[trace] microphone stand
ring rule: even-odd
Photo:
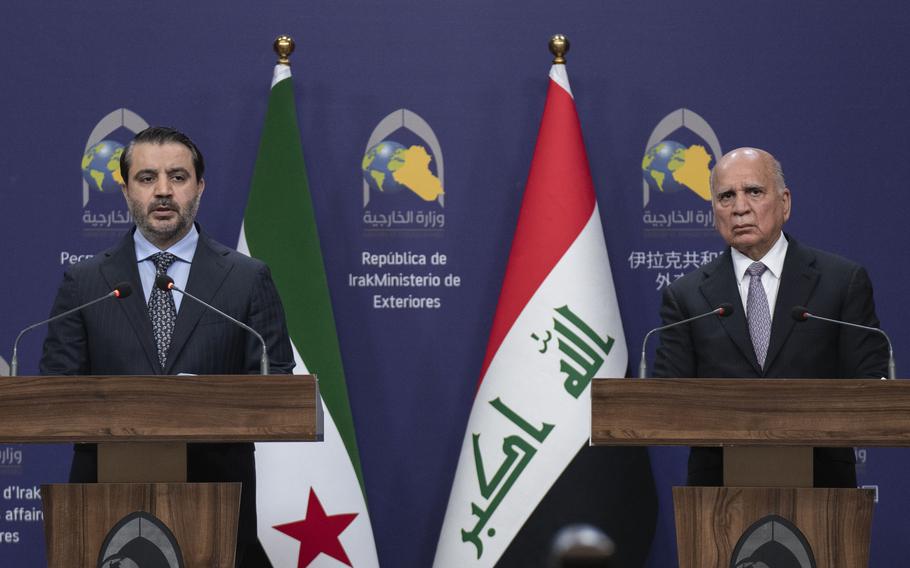
[[[641,358],[640,358],[638,378],[643,379],[647,377],[646,345],[649,338],[653,333],[684,324],[712,315],[717,315],[721,317],[726,317],[732,314],[734,309],[732,304],[725,303],[712,310],[705,313],[676,322],[655,328],[649,331],[646,335],[642,343]]]
[[[170,277],[164,275],[157,278],[155,284],[158,288],[168,291],[174,291],[178,292],[209,309],[210,309],[254,335],[261,342],[262,352],[260,362],[260,374],[265,375],[270,374],[270,368],[266,343],[263,337],[255,330],[246,324],[231,316],[189,293],[179,288],[175,285]]]
[[[23,329],[16,337],[13,348],[10,366],[10,376],[15,377],[18,372],[18,344],[25,333],[40,326],[62,318],[77,312],[85,308],[112,297],[126,297],[129,292],[123,293],[120,289],[115,289],[110,292],[85,304],[81,305],[29,326]]]

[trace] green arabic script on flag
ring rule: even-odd
[[[564,64],[551,67],[547,101],[488,345],[434,561],[436,568],[493,567],[540,502],[590,437],[590,384],[594,377],[624,377],[628,356],[598,209],[580,127]]]
[[[475,546],[478,560],[483,554],[482,531],[494,515],[500,504],[537,452],[533,443],[516,433],[503,437],[502,450],[505,457],[491,478],[487,477],[480,445],[481,433],[472,433],[473,454],[479,490],[482,498],[489,500],[485,508],[471,501],[471,514],[478,518],[472,530],[461,529],[462,542],[469,542]],[[605,341],[566,305],[553,309],[562,319],[553,317],[553,330],[557,335],[558,350],[568,357],[559,359],[559,372],[565,373],[564,390],[576,400],[586,389],[609,355],[614,339],[608,336]],[[538,444],[543,444],[556,425],[544,422],[538,429],[497,397],[489,402],[492,407]],[[548,329],[547,338],[539,354],[547,353],[549,340],[554,336]],[[563,319],[571,324],[589,340],[587,341],[565,324]],[[495,528],[489,528],[488,536],[495,536]],[[532,333],[531,338],[539,340],[537,333]],[[580,374],[578,367],[582,368],[584,372]]]

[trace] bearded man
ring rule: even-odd
[[[173,128],[151,127],[137,134],[121,156],[122,190],[135,224],[114,247],[75,265],[66,271],[51,313],[56,315],[110,291],[120,282],[129,282],[137,292],[117,302],[102,302],[50,324],[40,365],[42,375],[258,374],[262,347],[256,337],[193,301],[183,302],[181,295],[155,289],[155,277],[165,273],[181,288],[259,331],[266,341],[273,373],[291,373],[294,363],[283,308],[266,264],[219,244],[194,223],[205,185],[203,156],[189,137]],[[237,567],[267,567],[271,565],[258,540],[256,522],[254,446],[250,443],[203,443],[188,445],[187,472],[188,482],[242,482],[236,561]],[[69,481],[85,483],[97,481],[96,445],[76,444]]]

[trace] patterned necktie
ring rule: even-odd
[[[153,287],[148,306],[150,319],[152,324],[153,334],[161,367],[165,368],[167,356],[176,322],[176,307],[172,293]],[[156,277],[167,273],[168,268],[178,259],[175,255],[165,252],[159,252],[150,257],[156,267]]]
[[[763,263],[755,262],[748,267],[747,272],[750,276],[749,289],[747,299],[747,316],[750,334],[758,363],[763,369],[770,339],[771,325],[771,319],[768,299],[761,281],[761,276],[767,268]]]

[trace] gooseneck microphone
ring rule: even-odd
[[[269,362],[267,354],[267,347],[264,338],[255,330],[246,324],[240,321],[180,288],[176,286],[172,278],[165,273],[156,277],[155,282],[156,287],[164,291],[174,291],[178,292],[227,319],[254,335],[261,342],[262,352],[260,366],[261,375],[269,375]]]
[[[888,378],[892,380],[896,379],[896,369],[891,340],[887,334],[882,330],[878,328],[824,317],[813,314],[804,306],[794,306],[791,311],[791,317],[798,322],[803,322],[809,319],[814,319],[864,330],[880,334],[883,336],[887,343],[889,352],[888,373]]]
[[[132,292],[132,286],[127,282],[120,282],[109,292],[100,297],[81,305],[31,325],[20,331],[15,340],[13,347],[10,368],[10,376],[17,376],[18,368],[18,344],[25,333],[42,325],[52,322],[70,315],[92,305],[110,298],[116,298],[120,299],[128,297]]]
[[[728,317],[734,313],[734,306],[730,303],[723,303],[718,305],[715,309],[699,315],[676,322],[655,328],[649,331],[644,338],[642,345],[641,356],[639,367],[639,378],[647,378],[646,344],[649,338],[653,333],[691,322],[708,316],[715,315],[719,317]]]

